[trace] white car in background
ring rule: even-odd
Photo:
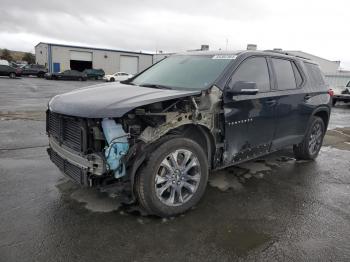
[[[349,103],[350,101],[350,80],[345,87],[343,86],[332,88],[334,92],[332,99],[333,106],[335,106],[336,103],[339,102]]]
[[[0,65],[4,65],[9,66],[9,62],[6,60],[0,59]]]
[[[121,81],[126,80],[134,76],[131,74],[130,74],[123,72],[117,72],[111,75],[105,75],[103,78],[104,80],[108,82]]]

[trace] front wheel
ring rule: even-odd
[[[201,147],[195,141],[185,138],[179,137],[173,138],[173,137],[158,145],[150,156],[147,162],[138,173],[135,190],[140,204],[148,213],[164,217],[174,216],[185,212],[198,203],[204,193],[208,178],[208,164],[206,155]]]
[[[300,144],[296,145],[294,145],[293,149],[296,159],[301,160],[312,160],[316,158],[317,157],[322,145],[323,140],[325,133],[325,125],[323,121],[320,117],[313,116],[311,120],[311,123],[305,136],[303,140]]]
[[[332,101],[332,105],[335,106],[337,101],[338,100],[334,99]]]
[[[110,77],[110,82],[114,82],[115,80],[116,79],[112,77],[111,79]]]
[[[9,77],[12,79],[16,78],[16,74],[15,73],[11,73],[10,72]]]

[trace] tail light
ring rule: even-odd
[[[333,89],[329,89],[328,92],[328,93],[330,96],[331,97],[335,96],[334,95],[334,93]]]

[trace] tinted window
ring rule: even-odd
[[[283,90],[294,89],[297,87],[293,69],[292,64],[289,60],[280,59],[272,58],[272,61],[276,75],[277,85],[278,90]]]
[[[300,72],[298,68],[293,61],[292,64],[294,72],[296,83],[298,88],[299,87],[300,87],[303,81],[303,79]]]
[[[253,58],[250,58],[244,61],[234,73],[229,86],[233,86],[236,82],[240,81],[251,82],[255,82],[260,92],[265,92],[270,91],[270,87],[269,74],[266,59],[263,57],[257,57]]]
[[[308,72],[308,74],[310,78],[311,84],[316,85],[324,85],[325,83],[324,77],[323,76],[318,65],[315,64],[305,63],[306,68]]]

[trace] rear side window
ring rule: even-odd
[[[303,82],[303,79],[300,72],[298,68],[294,62],[292,62],[292,65],[294,73],[297,86],[298,87],[300,87]]]
[[[276,74],[277,86],[278,90],[285,90],[296,89],[297,87],[296,79],[294,74],[293,65],[291,61],[282,59],[272,58],[272,61],[274,69]],[[299,77],[301,78],[300,74]]]
[[[252,58],[249,58],[243,62],[235,72],[230,82],[230,86],[233,86],[236,82],[240,81],[251,82],[255,82],[260,92],[266,92],[270,91],[270,84],[268,68],[266,59],[263,57],[256,57]]]
[[[313,64],[309,63],[305,63],[305,66],[307,70],[312,85],[324,85],[325,83],[325,81],[320,69],[318,65]]]

